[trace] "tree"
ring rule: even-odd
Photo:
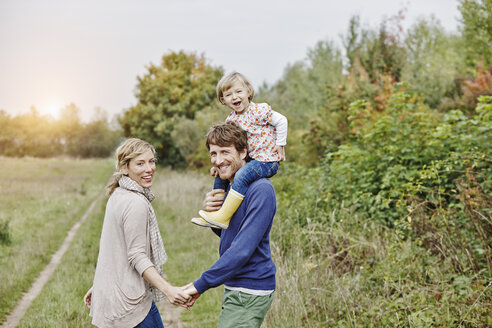
[[[65,153],[75,156],[79,156],[79,152],[77,138],[82,128],[82,123],[80,122],[79,115],[80,109],[73,103],[68,104],[61,111],[60,115],[60,119],[58,122],[58,136],[60,139],[61,144],[63,144]]]
[[[126,111],[118,118],[126,137],[138,137],[152,143],[156,148],[159,159],[162,163],[174,166],[184,165],[185,156],[174,141],[172,135],[176,124],[183,119],[194,119],[196,113],[210,107],[215,100],[215,87],[223,72],[222,68],[209,65],[203,55],[199,56],[194,53],[187,53],[181,51],[177,53],[173,52],[163,56],[159,66],[151,64],[147,67],[147,73],[138,78],[138,83],[136,89],[137,104]]]
[[[458,72],[464,68],[463,61],[463,57],[460,37],[456,35],[446,33],[440,23],[434,16],[429,19],[420,19],[410,28],[406,34],[405,41],[407,52],[407,62],[403,71],[403,79],[409,83],[410,91],[414,91],[423,95],[427,104],[433,108],[439,107],[445,95],[452,95],[455,88],[455,77]]]
[[[15,153],[15,146],[14,141],[16,134],[16,128],[13,123],[13,119],[3,110],[0,110],[0,125],[3,129],[0,129],[0,155],[10,155]]]
[[[91,121],[83,126],[76,135],[75,139],[75,143],[77,146],[77,156],[85,158],[91,158],[96,157],[100,158],[109,157],[116,147],[121,138],[121,131],[112,130],[109,125],[107,115],[105,111],[98,107],[97,107]]]
[[[466,44],[465,50],[466,52],[466,61],[471,73],[474,71],[478,62],[482,61],[487,68],[492,64],[492,0],[460,0],[460,4],[459,7],[462,17],[461,21],[463,25],[461,28],[463,39]]]
[[[11,122],[15,129],[15,135],[13,141],[15,151],[10,155],[19,156],[48,157],[59,155],[61,152],[60,144],[51,132],[52,132],[55,123],[51,117],[40,115],[36,108],[33,105],[28,113],[15,117]]]

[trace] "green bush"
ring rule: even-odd
[[[374,121],[356,122],[357,115],[352,116],[352,123],[360,125],[356,140],[340,146],[338,151],[328,155],[322,167],[321,180],[328,207],[339,208],[342,202],[360,215],[380,222],[392,228],[402,239],[411,236],[418,238],[433,251],[453,258],[457,269],[461,271],[470,268],[477,271],[485,267],[492,269],[491,253],[492,221],[492,200],[490,196],[492,189],[492,169],[490,164],[492,125],[492,97],[480,97],[475,115],[469,118],[459,111],[451,111],[443,115],[429,109],[409,94],[399,91],[389,101],[389,109]],[[364,111],[364,102],[353,103],[352,111]]]
[[[462,263],[466,270],[458,273],[453,256],[443,257],[429,248],[422,238],[401,238],[395,232],[399,227],[390,227],[386,224],[345,207],[346,202],[342,199],[337,207],[331,207],[324,191],[326,187],[320,168],[308,169],[290,163],[282,164],[280,173],[272,180],[276,189],[278,205],[277,213],[272,230],[272,250],[277,269],[277,296],[266,320],[266,327],[456,327],[488,327],[491,323],[491,271],[484,268],[476,273],[468,260]],[[457,236],[456,231],[452,231],[451,239]],[[440,235],[446,237],[447,231],[443,230]],[[444,222],[454,218],[440,218]],[[478,253],[470,253],[470,257],[475,257]]]
[[[6,245],[10,244],[11,240],[10,231],[9,226],[10,222],[5,220],[1,220],[3,221],[0,221],[0,244]]]

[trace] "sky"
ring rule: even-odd
[[[362,23],[377,28],[383,19],[396,15],[401,8],[406,8],[404,24],[407,29],[420,17],[435,16],[448,32],[458,31],[459,17],[458,0],[254,0],[244,1],[222,0],[0,0],[0,108],[13,116],[28,112],[32,105],[42,114],[58,117],[60,109],[72,102],[81,110],[81,118],[88,121],[97,107],[105,110],[111,118],[137,103],[134,93],[138,76],[143,76],[149,64],[160,64],[161,57],[169,52],[182,50],[204,55],[209,64],[222,67],[226,72],[238,71],[247,76],[256,88],[264,82],[271,84],[279,80],[287,66],[306,58],[307,51],[319,41],[330,40],[341,46],[340,36],[346,32],[350,18],[358,14]]]

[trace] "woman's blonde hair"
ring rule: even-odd
[[[120,179],[124,174],[122,168],[126,166],[127,167],[132,159],[144,153],[149,150],[151,150],[155,157],[156,152],[154,147],[149,143],[140,139],[136,138],[129,138],[121,143],[115,152],[116,160],[115,166],[116,170],[113,174],[110,183],[106,186],[108,194],[110,196],[119,185],[118,183]]]
[[[246,88],[248,93],[248,98],[250,102],[254,96],[254,89],[252,85],[246,77],[240,73],[236,72],[232,72],[223,76],[219,81],[216,88],[216,93],[218,101],[222,104],[224,104],[222,101],[224,91],[228,90],[237,81],[243,83]]]

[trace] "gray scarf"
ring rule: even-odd
[[[122,176],[119,180],[119,186],[125,189],[135,192],[146,200],[149,206],[149,214],[150,246],[151,251],[150,258],[151,261],[154,265],[160,276],[164,278],[164,275],[162,267],[168,258],[164,248],[155,213],[150,202],[155,198],[155,197],[149,188],[144,188],[127,176]],[[164,295],[156,288],[150,284],[148,285],[153,294],[155,302],[164,298]]]

